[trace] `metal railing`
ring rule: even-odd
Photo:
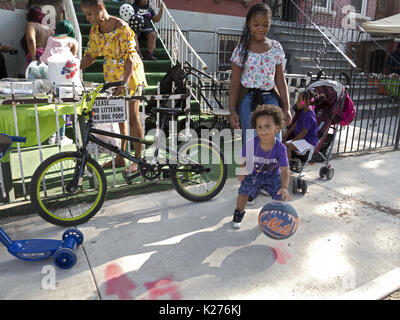
[[[151,0],[150,5],[154,8],[158,9],[163,8],[163,13],[161,19],[155,26],[156,31],[164,47],[168,53],[174,65],[179,62],[181,64],[186,61],[190,62],[191,65],[198,69],[205,70],[207,69],[207,64],[203,60],[196,52],[190,44],[169,11],[165,4],[162,0]]]
[[[316,0],[295,1],[264,0],[273,10],[273,37],[281,42],[288,60],[288,71],[302,74],[312,72],[314,79],[318,72],[322,72],[322,79],[328,79],[339,80],[344,72],[350,79],[348,91],[355,104],[357,114],[351,125],[346,127],[342,127],[337,137],[334,153],[363,152],[384,148],[391,148],[398,149],[400,132],[400,78],[398,72],[394,75],[393,70],[400,67],[400,63],[394,59],[387,49],[388,45],[392,39],[388,37],[379,37],[366,33],[361,24],[368,19],[341,0],[322,1]]]
[[[81,59],[82,57],[82,37],[74,6],[73,1],[71,0],[64,0],[64,4],[66,19],[70,21],[72,23],[74,30],[76,39],[79,45],[78,52],[78,58]]]
[[[27,148],[23,143],[17,143],[17,149],[14,148],[9,151],[10,161],[0,161],[0,203],[10,203],[23,201],[29,199],[30,182],[34,171],[38,165],[51,155],[64,151],[75,151],[81,146],[83,130],[85,126],[85,119],[80,115],[81,97],[77,95],[73,98],[63,99],[56,98],[52,95],[35,97],[31,98],[23,96],[13,95],[15,96],[7,96],[0,101],[0,105],[6,105],[11,106],[12,120],[14,124],[14,130],[11,132],[1,132],[10,135],[20,136],[23,132],[27,135],[27,129],[19,125],[19,116],[30,117],[34,114],[34,124],[30,129],[29,135],[31,139],[34,135],[36,143]],[[114,154],[110,157],[109,153],[102,152],[105,151],[96,145],[87,147],[95,160],[100,162],[112,160],[112,173],[108,172],[107,175],[112,174],[112,183],[107,184],[113,189],[126,183],[118,184],[116,176],[119,172],[115,169]],[[60,115],[71,114],[72,118],[72,136],[69,129],[67,132],[73,141],[73,145],[62,145],[59,136],[61,126]],[[44,122],[52,122],[56,124],[55,129],[58,134],[55,145],[47,145],[45,138],[41,135],[42,131],[40,125]],[[155,128],[150,128],[146,131],[145,123],[148,116],[145,112],[145,108],[143,105],[140,111],[141,122],[146,138],[146,133],[153,135],[154,131],[160,129],[160,118],[158,113],[155,122]],[[175,101],[182,99],[183,96],[188,96],[186,104],[190,106],[190,95],[169,95],[169,99],[172,100],[172,107],[175,107]],[[143,97],[148,101],[153,100],[157,101],[158,106],[160,101],[166,99],[166,95],[152,95]],[[128,103],[131,99],[126,98],[126,119],[128,128],[130,128]],[[65,112],[63,103],[69,103],[69,110]],[[29,107],[29,111],[24,109],[22,113],[17,111],[20,108],[26,108]],[[175,127],[178,119],[172,119]],[[127,147],[128,152],[130,152],[130,145],[128,142]],[[143,146],[143,155],[146,155],[146,150]],[[120,133],[118,125],[116,133]],[[183,139],[181,131],[179,139]],[[69,112],[72,106],[73,112]],[[98,123],[100,129],[102,124]],[[52,107],[48,108],[51,103]]]

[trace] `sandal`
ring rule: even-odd
[[[125,167],[125,159],[117,156],[114,160],[114,163],[116,168]],[[101,167],[104,169],[108,169],[112,168],[112,160],[110,160],[108,161],[103,163]]]
[[[138,171],[137,165],[134,161],[131,165],[131,173],[135,173],[133,172]],[[124,172],[125,174],[129,174],[129,168],[130,167],[126,168]]]

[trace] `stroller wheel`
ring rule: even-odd
[[[301,187],[302,194],[306,194],[307,190],[307,184],[305,180],[301,180],[300,185],[300,189]]]
[[[325,167],[321,167],[319,173],[320,178],[324,178],[326,176],[328,169]]]
[[[326,178],[327,176],[327,180],[331,180],[333,178],[334,174],[334,170],[333,168],[329,168],[327,171]]]

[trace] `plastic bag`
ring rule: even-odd
[[[120,132],[119,126],[118,123],[94,123],[93,128],[100,130],[111,132],[119,134]],[[97,134],[93,134],[95,137],[104,142],[119,147],[117,148],[121,148],[121,140],[116,138],[101,135]],[[88,147],[88,152],[91,153],[95,153],[96,151],[96,146],[98,150],[97,152],[100,154],[112,154],[112,152],[107,149],[93,143],[94,142],[89,142]]]

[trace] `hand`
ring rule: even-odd
[[[238,114],[234,111],[231,111],[230,115],[229,116],[229,121],[233,129],[240,129],[240,125],[239,118]]]
[[[289,111],[285,111],[287,112],[284,112],[285,125],[288,126],[290,126],[292,119],[292,117]]]
[[[8,52],[11,48],[9,46],[5,45],[1,45],[0,48],[0,52]]]
[[[280,188],[278,192],[277,191],[277,195],[281,195],[282,199],[282,201],[287,201],[291,200],[291,197],[287,188]]]
[[[112,91],[113,96],[119,96],[124,95],[125,91],[125,86],[117,86],[119,87],[114,87]]]

